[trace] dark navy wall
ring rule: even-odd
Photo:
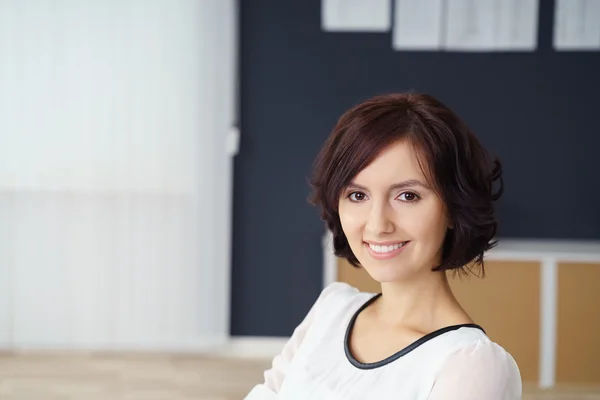
[[[391,33],[328,33],[321,30],[319,1],[242,0],[241,4],[240,119],[242,136],[240,153],[235,160],[232,321],[232,335],[288,336],[307,311],[322,288],[321,224],[316,211],[306,201],[309,191],[307,180],[314,157],[340,114],[351,105],[375,94],[412,89],[433,94],[456,110],[490,149],[501,157],[504,163],[506,192],[499,206],[500,236],[522,238],[600,239],[600,124],[600,52],[559,53],[552,50],[553,1],[542,0],[540,12],[539,49],[531,53],[473,54],[437,52],[396,52],[391,49]]]

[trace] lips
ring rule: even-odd
[[[406,242],[401,242],[393,244],[387,245],[377,245],[369,243],[370,244],[368,244],[371,250],[377,253],[383,254],[391,252],[398,249],[399,248],[404,246],[409,241],[404,241]]]
[[[385,244],[379,244],[365,243],[366,248],[371,257],[380,260],[390,259],[395,257],[401,253],[410,243],[410,241],[406,241],[404,242],[400,242]]]

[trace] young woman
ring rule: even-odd
[[[501,163],[487,153],[463,121],[448,108],[431,96],[408,93],[378,96],[350,109],[341,117],[317,158],[312,183],[314,204],[320,207],[322,217],[333,234],[335,253],[358,268],[364,268],[372,278],[381,284],[381,293],[365,293],[339,281],[326,287],[265,375],[265,381],[252,389],[246,400],[291,399],[513,400],[521,399],[522,386],[518,366],[507,351],[487,337],[484,329],[473,321],[454,297],[446,275],[452,272],[483,272],[483,254],[493,246],[497,226],[493,204],[502,194]]]

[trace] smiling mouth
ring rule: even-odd
[[[383,255],[391,253],[397,250],[403,248],[407,243],[408,245],[409,241],[405,241],[390,245],[377,245],[369,243],[367,243],[368,246],[371,251],[375,253]]]

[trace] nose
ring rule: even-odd
[[[384,234],[393,232],[394,226],[392,219],[390,217],[391,209],[389,204],[385,202],[380,202],[376,203],[374,201],[369,213],[365,228],[368,234],[374,237]]]

